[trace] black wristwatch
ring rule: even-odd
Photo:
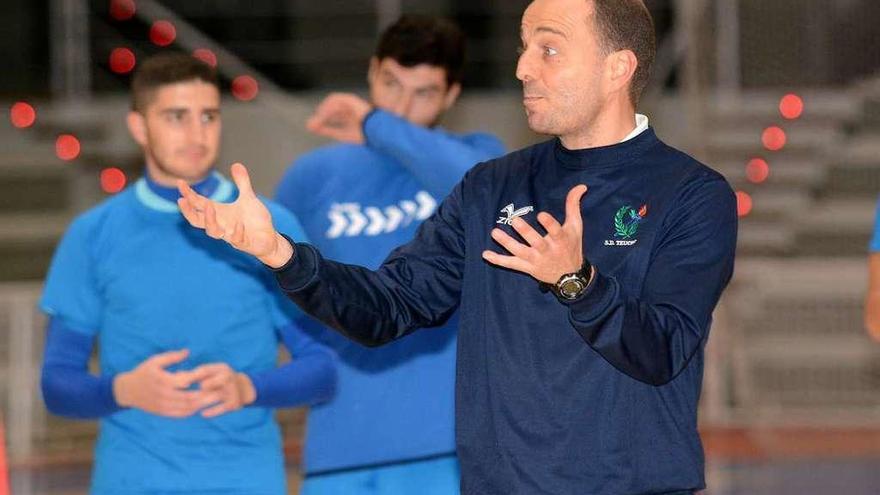
[[[572,301],[581,296],[588,287],[591,280],[592,270],[592,265],[585,259],[581,268],[575,272],[563,274],[551,289],[558,298],[564,301]]]

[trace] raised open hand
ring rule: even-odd
[[[579,270],[583,263],[583,227],[580,209],[580,202],[587,189],[586,185],[578,185],[570,190],[566,199],[566,218],[562,225],[548,213],[542,212],[537,215],[537,219],[548,233],[543,236],[519,216],[511,222],[512,227],[527,243],[523,244],[499,228],[492,229],[491,237],[512,255],[502,255],[489,250],[483,251],[483,258],[493,264],[525,273],[544,283],[555,284],[562,275]]]
[[[232,177],[239,191],[239,197],[233,203],[218,203],[198,194],[183,181],[178,181],[178,188],[183,196],[177,201],[183,215],[192,226],[203,229],[210,237],[224,240],[238,250],[251,254],[269,266],[280,267],[290,259],[293,253],[292,245],[274,229],[270,212],[254,192],[246,169],[241,163],[234,163],[231,169]]]

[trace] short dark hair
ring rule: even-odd
[[[149,58],[140,65],[134,74],[131,81],[131,109],[142,113],[152,100],[157,89],[162,86],[186,81],[199,80],[212,85],[220,89],[218,77],[215,69],[206,63],[188,54],[176,52],[158,54]]]
[[[382,33],[374,55],[380,61],[389,57],[405,67],[412,67],[422,64],[427,64],[445,69],[447,85],[451,86],[455,83],[460,83],[462,79],[465,53],[465,36],[461,29],[453,22],[444,18],[423,16],[404,15]]]
[[[640,97],[650,78],[651,68],[655,59],[656,45],[654,25],[651,15],[642,0],[590,0],[593,2],[595,23],[601,44],[607,53],[620,50],[631,50],[636,56],[638,64],[630,85],[630,98],[634,106],[638,104]]]

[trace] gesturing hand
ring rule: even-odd
[[[131,371],[119,374],[114,381],[113,390],[116,401],[120,406],[137,408],[158,415],[173,417],[185,417],[193,414],[205,405],[201,400],[201,394],[196,391],[185,391],[189,386],[197,380],[196,376],[189,372],[169,372],[165,368],[185,360],[188,355],[187,349],[157,354],[145,360]]]
[[[270,212],[253,191],[246,168],[240,162],[232,165],[231,172],[234,181],[239,190],[239,195],[236,201],[228,204],[216,202],[197,194],[185,181],[178,181],[178,188],[183,197],[178,200],[182,214],[192,226],[203,229],[210,237],[224,240],[238,250],[251,254],[267,265],[274,267],[280,267],[290,259],[293,253],[293,246],[275,230]]]
[[[200,366],[191,372],[198,378],[203,396],[202,404],[212,405],[200,413],[205,417],[214,417],[221,414],[237,410],[253,402],[256,398],[256,392],[250,379],[245,374],[234,371],[231,367],[224,363],[213,363]]]
[[[315,134],[347,143],[362,144],[365,140],[363,133],[363,121],[372,108],[369,102],[354,94],[346,93],[331,93],[318,106],[313,114],[306,123],[307,130]]]
[[[571,189],[566,198],[566,217],[562,226],[547,212],[540,212],[536,218],[548,233],[543,236],[519,216],[510,223],[515,230],[526,242],[525,245],[498,228],[492,229],[491,237],[512,255],[502,255],[489,250],[483,251],[482,255],[485,260],[493,264],[528,274],[539,281],[554,285],[562,275],[577,271],[583,265],[583,227],[580,209],[580,202],[587,189],[586,185],[578,185]]]

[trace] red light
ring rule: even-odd
[[[780,101],[779,108],[780,112],[784,118],[791,120],[799,118],[802,114],[804,108],[802,99],[797,94],[786,94]]]
[[[164,20],[154,22],[150,29],[149,36],[152,43],[162,47],[167,46],[174,42],[176,35],[176,30],[174,26],[171,22]]]
[[[258,83],[253,77],[247,75],[243,75],[235,78],[232,82],[231,90],[234,97],[242,101],[249,101],[254,99],[259,92]]]
[[[759,158],[756,158],[749,161],[746,167],[746,176],[748,180],[754,183],[759,184],[765,181],[768,177],[770,172],[768,163],[764,160]]]
[[[762,141],[765,148],[771,151],[777,151],[783,148],[786,143],[786,135],[783,129],[776,126],[772,126],[765,129],[762,135]]]
[[[211,50],[203,48],[198,49],[194,50],[192,55],[196,58],[213,67],[217,67],[217,57]]]
[[[122,47],[114,49],[111,53],[109,59],[109,65],[112,72],[119,74],[126,74],[132,71],[136,64],[136,59],[134,54],[130,49]]]
[[[111,0],[109,11],[111,17],[118,21],[124,21],[132,18],[135,14],[136,8],[134,0]]]
[[[742,191],[736,191],[737,207],[737,213],[739,217],[743,217],[747,215],[751,212],[753,204],[752,199],[750,195]]]
[[[123,190],[126,184],[126,177],[124,173],[121,169],[114,167],[108,168],[101,171],[100,178],[101,187],[103,191],[109,194],[114,194]]]
[[[61,160],[70,161],[75,159],[80,155],[81,147],[79,140],[75,136],[68,134],[64,134],[59,136],[56,140],[55,149],[56,147],[56,154]]]
[[[25,102],[17,102],[10,108],[10,118],[12,125],[18,128],[27,128],[34,124],[36,117],[35,109],[29,104]]]

